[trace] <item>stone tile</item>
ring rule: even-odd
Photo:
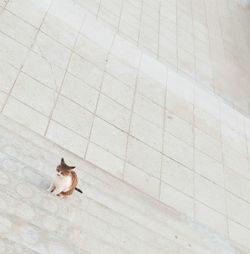
[[[1,111],[5,103],[6,97],[7,99],[7,94],[1,91],[0,92],[0,111]]]
[[[131,135],[132,135],[140,140],[145,143],[159,151],[163,150],[162,149],[162,140],[163,130],[152,124],[143,118],[135,114],[133,114],[131,125]]]
[[[93,87],[97,89],[99,89],[100,88],[103,76],[103,71],[99,70],[97,67],[90,63],[85,60],[79,56],[75,54],[73,54],[71,59],[68,71],[88,84]]]
[[[94,115],[90,113],[80,106],[61,96],[60,96],[58,100],[52,116],[52,119],[64,126],[70,129],[76,133],[86,138],[88,138],[90,134],[91,126],[94,119]]]
[[[10,0],[7,5],[7,9],[23,19],[27,22],[38,28],[39,28],[40,25],[44,16],[44,15],[48,8],[50,3],[50,0],[46,0],[38,3],[39,2],[34,2],[31,0],[25,1],[27,0]]]
[[[91,135],[91,141],[96,144],[102,147],[108,151],[116,155],[121,158],[125,158],[126,148],[127,138],[127,134],[123,132],[102,120],[98,118],[95,118],[95,119]]]
[[[134,93],[133,89],[127,86],[126,85],[110,75],[106,73],[105,72],[103,83],[102,90],[101,92],[129,109],[131,109],[133,101]]]
[[[118,59],[114,57],[111,56],[108,60],[108,62],[106,68],[107,72],[121,81],[129,86],[129,87],[134,88],[135,86],[137,76],[137,72],[136,69],[124,63]]]
[[[164,111],[163,113],[163,108],[153,103],[153,102],[139,94],[137,94],[136,97],[134,107],[134,112],[143,117],[152,123],[156,125],[161,128],[163,127],[163,117]]]
[[[61,85],[64,75],[64,70],[56,66],[55,64],[51,63],[44,57],[31,51],[28,56],[25,62],[22,70],[26,73],[42,83],[47,86],[51,88],[55,91],[58,91]]]
[[[245,156],[247,156],[247,144],[245,136],[244,136],[233,130],[225,125],[222,125],[222,138],[223,146],[227,148],[232,149]]]
[[[137,68],[139,65],[141,57],[141,50],[139,49],[131,43],[126,40],[118,35],[116,35],[113,45],[112,44],[111,54],[125,62],[126,62],[133,67]]]
[[[13,66],[19,69],[22,65],[25,59],[28,49],[20,44],[11,39],[5,35],[1,33],[0,34],[0,40],[1,48],[3,49],[5,49],[0,51],[0,56],[1,62],[12,65]]]
[[[193,199],[176,190],[168,185],[162,182],[161,187],[160,200],[167,205],[186,215],[190,217],[193,217],[194,212],[193,209]]]
[[[27,127],[36,132],[43,135],[47,125],[48,119],[44,116],[31,108],[14,99],[15,98],[9,98],[3,112],[4,114],[5,115]]]
[[[79,104],[85,108],[92,112],[94,112],[97,104],[98,96],[98,92],[93,88],[89,86],[85,83],[79,79],[73,76],[69,73],[67,73],[65,77],[61,92],[63,95],[69,98],[73,101]]]
[[[0,90],[4,92],[8,93],[12,87],[14,83],[18,73],[18,70],[17,70],[9,64],[7,63],[1,62],[0,65]]]
[[[184,193],[189,196],[193,196],[194,190],[194,186],[193,175],[194,173],[182,165],[175,161],[165,156],[163,157],[162,166],[162,171],[161,169],[162,174],[161,179],[166,183]]]
[[[59,124],[53,121],[51,121],[47,132],[46,135],[47,138],[66,149],[73,152],[81,157],[83,157],[84,154],[87,146],[87,140],[79,135],[73,132]]]
[[[166,106],[167,110],[186,121],[192,124],[193,124],[194,113],[193,112],[193,104],[192,104],[189,102],[169,91],[167,91],[166,102]]]
[[[247,227],[249,230],[250,228],[250,223],[249,219],[250,209],[250,204],[244,201],[229,193],[227,195],[227,203],[228,215],[230,219],[235,221],[235,222],[239,223],[245,227]]]
[[[213,183],[198,175],[195,175],[195,195],[196,199],[210,207],[221,213],[226,214],[226,198],[224,189]]]
[[[80,35],[76,43],[74,50],[75,52],[87,60],[93,63],[100,68],[104,68],[106,64],[108,55],[108,50],[101,48],[93,41],[84,36]]]
[[[130,111],[121,105],[114,101],[104,95],[101,95],[99,101],[97,110],[96,114],[100,117],[113,125],[114,125],[124,131],[127,132],[129,128],[130,115]]]
[[[67,25],[67,21],[63,20],[60,18],[52,14],[53,13],[53,9],[51,14],[51,11],[47,14],[43,23],[41,27],[41,31],[42,31],[53,38],[54,39],[69,48],[73,48],[77,35],[78,31],[68,24]]]
[[[12,91],[11,95],[26,104],[30,106],[36,110],[47,116],[49,116],[50,113],[55,102],[56,96],[55,92],[52,90],[39,83],[33,79],[24,74],[21,73],[18,78]]]
[[[161,63],[156,60],[152,57],[145,53],[143,53],[142,56],[141,64],[140,68],[141,72],[146,74],[152,78],[152,79],[162,83],[166,83],[167,77],[167,71],[165,66]]]
[[[159,179],[160,177],[161,157],[161,153],[154,150],[148,146],[137,140],[131,137],[130,136],[128,141],[127,156],[127,161],[131,164],[144,171],[150,175],[155,177]]]
[[[228,168],[226,168],[225,171],[225,188],[234,194],[247,201],[250,202],[250,181],[233,171]]]
[[[222,161],[222,150],[221,143],[217,141],[217,140],[213,138],[196,128],[195,129],[195,147],[204,153],[216,160],[221,161]]]
[[[84,25],[81,30],[81,33],[92,40],[102,48],[109,50],[112,44],[114,33],[111,29],[109,29],[105,23],[98,20],[92,15],[87,15],[85,20]]]
[[[199,174],[210,180],[215,183],[221,186],[224,186],[224,180],[223,165],[217,161],[199,151],[195,149],[195,171]]]
[[[189,79],[186,77],[181,75],[181,74],[171,70],[168,70],[167,87],[168,92],[169,92],[180,98],[185,99],[183,100],[192,104],[194,103],[194,82],[193,82]]]
[[[160,180],[154,177],[147,174],[143,171],[135,167],[130,164],[126,164],[126,166],[124,170],[124,180],[133,186],[134,186],[143,192],[147,194],[156,198],[158,198],[159,192]]]
[[[206,111],[202,110],[198,107],[195,107],[194,112],[194,121],[195,127],[196,127],[210,136],[218,140],[218,141],[221,140],[221,124],[218,118],[215,117]]]
[[[248,158],[241,154],[237,152],[232,149],[225,147],[223,147],[223,159],[225,166],[233,170],[239,174],[250,179],[250,169],[249,162]]]
[[[194,165],[193,156],[194,151],[193,146],[191,146],[185,143],[177,138],[166,132],[165,131],[164,144],[164,154],[165,154],[175,160],[189,168],[192,169]],[[185,156],[182,155],[186,154],[185,155]]]
[[[62,0],[53,0],[49,10],[49,14],[52,16],[56,17],[58,19],[67,26],[70,27],[75,30],[80,30],[83,21],[85,17],[85,11],[81,8],[79,8],[79,5],[72,1]]]
[[[86,158],[89,161],[100,167],[106,171],[119,178],[122,178],[124,161],[120,159],[114,155],[93,143],[90,143],[87,151]]]
[[[0,20],[0,29],[3,33],[7,34],[15,40],[23,44],[29,48],[32,44],[35,37],[35,35],[37,31],[34,27],[24,22],[19,18],[12,14],[6,10],[2,12],[1,11]]]
[[[231,240],[236,242],[241,245],[246,246],[248,248],[250,248],[249,240],[250,236],[250,231],[244,227],[230,220],[229,221],[229,236]]]
[[[35,52],[36,52],[45,59],[48,63],[57,65],[59,67],[66,69],[67,66],[70,58],[70,50],[60,44],[46,35],[44,33],[40,32],[37,37],[33,48]]]
[[[203,225],[216,232],[225,236],[227,235],[227,220],[226,216],[219,213],[197,201],[195,203],[195,220],[199,223]]]
[[[190,123],[183,120],[175,115],[170,113],[171,112],[166,112],[165,119],[165,130],[169,132],[169,133],[178,138],[186,143],[190,145],[193,145],[194,142],[193,141],[194,138],[193,129],[192,125]]]
[[[141,93],[144,96],[148,98],[154,102],[154,103],[158,104],[163,107],[164,107],[164,104],[166,84],[158,82],[155,80],[151,78],[146,74],[140,73],[139,76],[137,83],[137,91]]]

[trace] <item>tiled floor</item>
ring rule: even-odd
[[[219,232],[249,249],[249,243],[245,239],[250,233],[248,218],[244,211],[237,217],[232,205],[250,208],[250,151],[250,119],[226,103],[219,93],[247,112],[248,108],[249,91],[244,90],[244,82],[248,76],[249,46],[246,40],[250,35],[244,24],[250,24],[246,11],[232,1],[194,1],[129,1],[45,0],[41,1],[9,0],[0,11],[0,107],[3,114],[98,166],[109,173],[134,186],[141,191],[170,206],[211,229]],[[236,84],[235,76],[239,77],[236,91],[230,84]],[[215,218],[211,223],[207,220],[206,213]],[[234,41],[236,30],[238,41]],[[228,86],[224,86],[229,79]]]

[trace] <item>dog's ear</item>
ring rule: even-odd
[[[61,165],[65,165],[64,159],[62,157],[61,160]]]

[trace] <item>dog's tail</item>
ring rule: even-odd
[[[75,190],[81,193],[83,193],[81,189],[77,188],[75,188]]]

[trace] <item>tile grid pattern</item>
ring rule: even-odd
[[[128,182],[145,192],[157,198],[159,194],[159,188],[165,186],[160,195],[162,201],[178,209],[192,217],[196,214],[196,205],[204,205],[214,216],[223,217],[218,221],[223,224],[224,216],[228,217],[229,229],[225,228],[225,232],[229,231],[229,236],[233,235],[238,240],[234,231],[237,224],[238,230],[249,230],[248,224],[243,221],[247,216],[243,214],[249,207],[248,188],[243,194],[238,187],[242,181],[245,187],[249,185],[249,120],[230,108],[211,93],[205,92],[172,71],[168,69],[168,77],[162,78],[162,65],[147,55],[121,39],[91,16],[87,15],[86,22],[96,28],[101,28],[106,41],[89,31],[86,25],[77,40],[85,39],[89,44],[94,45],[93,55],[89,56],[80,47],[76,49],[73,45],[70,51],[61,41],[66,39],[55,34],[51,35],[51,30],[44,32],[31,29],[27,22],[17,19],[18,23],[27,28],[27,38],[32,33],[31,37],[36,39],[33,49],[28,52],[25,36],[13,38],[12,29],[6,30],[5,25],[0,26],[2,42],[12,43],[24,57],[16,59],[8,55],[3,55],[5,63],[1,63],[1,76],[6,83],[0,84],[3,97],[10,93],[7,103],[2,102],[3,114],[18,121],[39,133],[43,134],[49,121],[48,138],[81,156],[86,152],[88,159],[120,178],[126,170]],[[85,89],[81,100],[77,102],[74,94],[63,94],[57,89],[59,99],[55,105],[51,105],[43,94],[46,90],[52,96],[54,92],[50,85],[57,79],[61,80],[63,89],[66,81],[62,82],[64,72],[76,82],[80,82],[80,87]],[[216,162],[224,168],[225,186],[217,185],[217,179],[200,173],[193,173],[195,167],[197,150],[206,160],[205,164],[211,161],[212,165]],[[162,164],[165,157],[181,172],[191,172],[194,180],[195,198],[191,195],[184,191],[187,183],[182,183],[178,177],[168,172],[170,167],[165,168],[168,174],[167,183],[162,178],[163,171]],[[108,105],[114,110],[104,117],[95,114],[100,102],[98,98],[105,94],[109,101]],[[52,51],[45,51],[47,56],[41,56],[36,47],[38,40],[44,47],[43,40],[53,46],[53,50],[62,53],[62,59],[57,59],[58,55],[54,56]],[[232,193],[236,201],[228,200],[233,203],[238,203],[247,209],[241,209],[241,215],[236,215],[234,210],[226,211],[227,206],[221,206]],[[214,136],[217,127],[208,122],[202,120],[201,112],[214,121],[219,111],[219,128],[223,128],[222,138],[218,141]],[[113,81],[120,90],[114,94],[102,89],[105,76],[110,78],[108,84]],[[184,121],[186,126],[192,125],[192,132],[193,146],[188,143],[183,134]],[[51,69],[56,70],[51,80],[43,80],[35,71],[44,68],[49,74]],[[37,90],[26,97],[18,87],[28,83],[31,90],[34,85]],[[132,133],[121,127],[121,123],[127,123],[127,118],[132,125],[136,121]],[[160,138],[162,144],[154,143],[158,136],[163,135],[167,143]],[[132,95],[133,106],[125,101],[128,94]],[[5,14],[17,18],[8,11],[8,4],[6,9],[1,15]],[[143,88],[139,91],[139,79],[142,75]],[[221,105],[222,109],[210,107],[215,100],[215,105]],[[171,112],[170,121],[165,117],[166,111]],[[234,164],[229,160],[232,156],[239,164]],[[221,230],[221,224],[217,224],[213,230]],[[214,200],[214,191],[219,191],[218,198]],[[54,107],[53,118],[49,120],[50,112]],[[129,118],[124,117],[128,112],[121,109],[129,109]],[[212,189],[211,193],[207,193],[206,186]],[[157,94],[154,93],[157,85],[160,89]],[[92,150],[86,148],[88,143],[92,145]],[[79,15],[81,20],[85,16],[85,12]],[[201,108],[197,118],[195,110]],[[72,59],[66,65],[64,59]],[[148,139],[151,135],[156,139],[152,141]],[[182,162],[184,153],[188,159]],[[207,224],[206,220],[201,218],[201,223]],[[25,80],[20,80],[20,72]],[[115,117],[110,120],[111,115],[116,113]],[[82,66],[81,71],[77,69],[78,65]],[[165,92],[162,107],[161,99]],[[127,169],[128,161],[132,168]],[[239,183],[232,182],[235,177]],[[28,64],[30,60],[34,70]],[[103,51],[96,51],[104,46]],[[85,91],[90,91],[86,98]],[[79,118],[79,123],[73,120]],[[106,62],[106,55],[110,56]],[[171,201],[170,197],[177,198]],[[123,94],[119,91],[129,92]],[[127,55],[133,57],[127,59]],[[35,62],[36,57],[40,60]],[[42,22],[38,28],[43,26]],[[178,126],[182,127],[180,132]]]

